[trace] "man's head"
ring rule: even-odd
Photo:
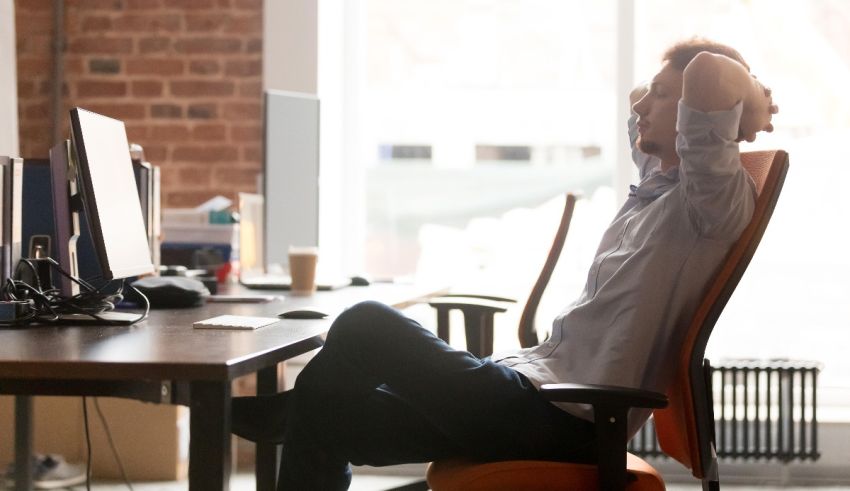
[[[639,138],[637,144],[641,151],[660,158],[665,169],[678,164],[679,160],[675,148],[678,102],[682,96],[683,70],[699,52],[707,52],[724,55],[737,61],[749,70],[749,67],[737,51],[728,46],[701,38],[694,38],[676,44],[669,48],[662,57],[662,68],[651,81],[645,95],[633,105],[633,109],[639,116],[638,122]]]

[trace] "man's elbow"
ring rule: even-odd
[[[694,109],[706,112],[731,109],[742,97],[742,85],[748,75],[742,65],[727,57],[707,52],[700,52],[685,68],[683,74],[683,99],[686,105]]]

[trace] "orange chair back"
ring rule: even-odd
[[[710,389],[703,366],[705,350],[708,339],[717,320],[754,254],[775,207],[789,166],[787,153],[781,150],[741,153],[742,164],[756,184],[757,199],[753,216],[749,224],[734,244],[711,284],[689,327],[677,366],[677,371],[668,392],[669,406],[654,412],[657,435],[663,451],[689,468],[695,477],[703,479],[711,471],[714,464],[713,445],[714,423]]]
[[[560,223],[545,263],[532,289],[521,316],[518,328],[518,336],[521,347],[525,348],[535,346],[539,343],[535,322],[536,313],[543,294],[561,254],[570,225],[577,197],[571,193],[567,193]]]

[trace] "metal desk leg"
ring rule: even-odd
[[[196,381],[190,383],[190,412],[189,491],[213,491],[217,490],[228,491],[231,471],[231,439],[230,435],[231,421],[231,381]]]
[[[29,396],[23,396],[17,395],[15,401],[15,491],[31,491],[33,483],[33,471],[31,463],[32,453],[32,398]]]
[[[256,487],[257,491],[274,491],[276,488],[276,482],[279,459],[279,445],[266,443],[257,443],[256,448],[255,465]],[[260,370],[257,374],[257,391],[258,395],[265,394],[273,394],[279,390],[277,366],[272,366]]]

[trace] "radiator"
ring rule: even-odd
[[[715,422],[716,450],[719,458],[745,459],[769,459],[787,462],[794,460],[815,460],[819,458],[817,434],[817,379],[821,364],[815,362],[783,360],[726,360],[712,368],[711,375]],[[655,436],[655,427],[651,418],[629,443],[629,451],[643,457],[664,457]]]

